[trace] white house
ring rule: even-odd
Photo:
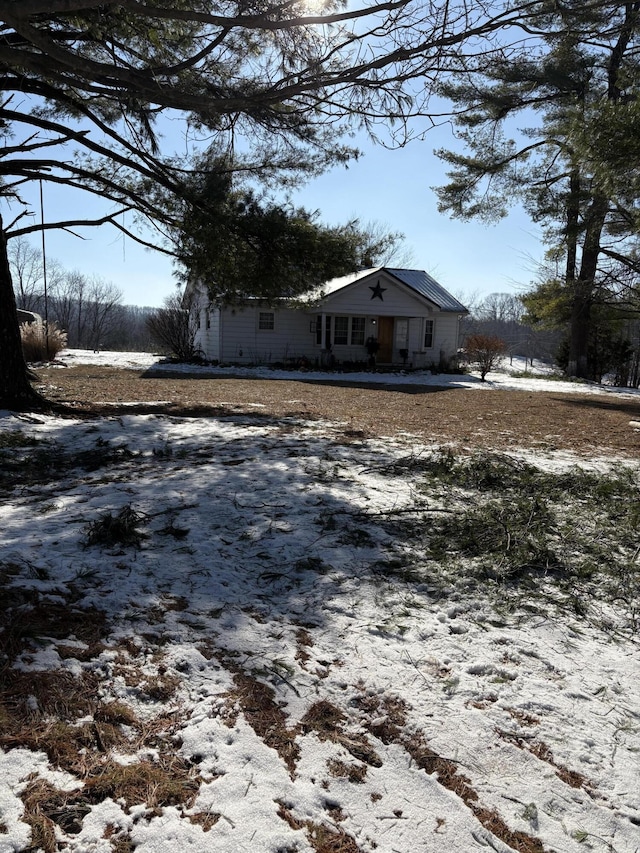
[[[292,364],[308,362],[313,365],[366,363],[371,358],[367,342],[377,341],[376,361],[378,365],[404,365],[414,367],[443,366],[455,359],[458,347],[459,323],[468,310],[424,271],[380,267],[364,270],[329,281],[294,306],[287,302],[281,307],[256,300],[248,300],[239,307],[218,307],[211,305],[205,286],[191,286],[197,320],[196,346],[206,359],[223,363],[250,364]]]

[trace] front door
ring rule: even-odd
[[[377,361],[380,363],[392,363],[394,323],[394,317],[378,317],[378,337],[379,349],[377,355]]]

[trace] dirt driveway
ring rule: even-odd
[[[70,368],[44,368],[38,371],[41,382],[39,389],[50,399],[71,404],[75,411],[100,414],[151,412],[183,416],[203,416],[241,413],[257,417],[271,416],[325,419],[343,424],[345,436],[409,434],[431,441],[452,443],[459,446],[502,449],[525,447],[543,450],[571,450],[584,457],[618,455],[640,459],[640,429],[629,424],[640,419],[640,397],[597,394],[486,390],[440,389],[430,386],[407,385],[363,386],[339,382],[217,378],[162,378],[145,376],[145,372],[106,367],[79,366]]]

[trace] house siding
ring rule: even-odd
[[[434,320],[434,329],[433,346],[429,348],[424,348],[424,330],[425,326],[423,318],[419,318],[419,322],[414,324],[412,328],[410,352],[410,360],[414,367],[437,367],[456,355],[457,348],[459,324],[458,315],[444,312],[435,312],[427,317]]]
[[[207,337],[207,352],[211,353],[208,357],[212,360],[220,361],[221,331],[221,312],[218,307],[210,312],[211,324]]]
[[[311,359],[315,357],[314,346],[315,334],[310,331],[310,324],[313,318],[301,311],[290,309],[277,310],[264,305],[259,305],[242,308],[226,309],[222,312],[221,321],[223,331],[222,338],[221,361],[226,363],[259,364],[287,363],[305,356]],[[260,312],[274,311],[274,330],[260,330],[259,325]]]
[[[314,364],[321,363],[324,347],[316,342],[315,324],[320,321],[321,314],[289,309],[274,311],[274,330],[259,330],[259,313],[266,308],[251,307],[233,309],[215,310],[211,312],[210,329],[206,328],[204,313],[196,342],[206,358],[224,363],[253,364],[295,363],[300,358],[307,358]],[[459,321],[457,315],[434,311],[426,316],[394,315],[394,339],[391,363],[402,364],[401,349],[408,349],[407,367],[435,367],[456,353]],[[332,354],[338,362],[366,362],[368,357],[365,345],[333,345]],[[331,312],[325,312],[331,317],[334,330],[336,316],[366,316],[365,339],[376,334],[380,314],[365,315],[354,306],[354,311],[348,314],[346,306],[337,312],[333,304]],[[434,323],[433,347],[424,348],[425,319],[432,319]],[[398,321],[407,321],[406,345],[403,347],[397,337]]]
[[[340,314],[365,315],[376,317],[380,315],[393,316],[404,316],[408,317],[425,314],[425,302],[416,297],[388,277],[382,274],[364,283],[358,282],[346,288],[342,291],[328,297],[326,308],[327,313]],[[375,287],[378,282],[383,290],[382,299],[376,298],[370,288]]]
[[[414,295],[393,279],[381,273],[362,282],[357,282],[328,298],[322,309],[329,316],[366,316],[366,337],[376,336],[379,317],[394,317],[393,347],[391,354],[391,364],[404,364],[400,351],[404,349],[408,350],[407,366],[424,367],[437,366],[456,355],[459,322],[457,313],[443,312],[436,306],[429,307],[424,300]],[[367,360],[366,349],[362,347],[347,347],[335,345],[332,352],[338,361],[351,360]],[[425,320],[434,320],[433,344],[428,349],[424,347]],[[398,339],[399,324],[406,322],[407,333],[404,344]],[[383,290],[381,299],[375,298],[373,289],[378,283]]]
[[[219,360],[220,334],[220,310],[206,307],[201,303],[199,310],[199,326],[196,332],[194,342],[196,351],[200,352],[206,359],[213,360]],[[207,327],[207,314],[209,317],[209,327]]]

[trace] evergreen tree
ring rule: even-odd
[[[319,214],[274,201],[238,181],[233,162],[222,157],[201,166],[180,197],[174,200],[176,226],[172,230],[182,281],[197,280],[207,285],[212,304],[236,304],[251,296],[266,300],[294,299],[333,277],[346,274],[364,265],[371,266],[398,247],[404,236],[371,223],[362,227],[357,220],[341,226],[327,226],[319,221]],[[172,199],[168,195],[165,204],[170,206]]]
[[[505,50],[482,66],[470,64],[465,80],[442,86],[442,93],[451,99],[467,154],[440,150],[439,155],[452,166],[449,185],[439,189],[441,209],[461,218],[480,217],[490,221],[506,214],[509,204],[519,199],[535,222],[543,223],[546,240],[556,257],[564,260],[562,285],[569,307],[570,346],[567,367],[569,374],[589,377],[588,353],[593,303],[609,268],[608,262],[634,264],[637,244],[637,218],[633,207],[640,196],[640,181],[627,181],[628,163],[611,154],[609,142],[622,127],[628,151],[638,147],[633,132],[636,113],[635,100],[640,80],[637,52],[640,3],[582,3],[571,0],[561,4],[542,2],[535,4],[537,15],[530,28],[531,40],[520,51]],[[534,124],[514,134],[515,120],[537,118]],[[592,137],[590,132],[602,121],[606,129]]]

